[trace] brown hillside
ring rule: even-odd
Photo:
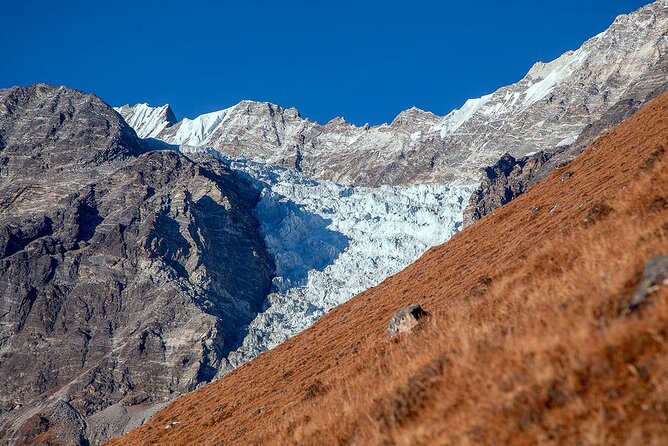
[[[145,425],[110,445],[330,444],[665,444],[668,437],[668,287],[662,287],[637,311],[626,311],[647,260],[668,252],[668,96],[664,95],[594,144],[568,166],[557,171],[520,198],[463,231],[446,244],[431,250],[406,270],[330,312],[313,327],[220,380],[174,402]],[[386,339],[386,323],[397,308],[418,302],[433,315],[416,333]]]

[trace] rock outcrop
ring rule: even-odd
[[[388,323],[387,336],[392,337],[400,333],[404,333],[412,331],[418,324],[421,319],[427,316],[427,312],[425,312],[419,304],[413,304],[396,311]]]
[[[146,152],[136,134],[119,115],[97,97],[64,88],[40,85],[0,90],[0,296],[0,383],[0,439],[45,445],[52,434],[63,444],[97,443],[137,424],[163,403],[212,379],[229,351],[236,349],[242,328],[251,321],[261,307],[270,287],[273,265],[252,212],[259,197],[249,184],[211,157],[201,156],[197,163],[174,151]]]

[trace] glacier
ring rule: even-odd
[[[444,243],[462,228],[464,207],[477,184],[460,183],[405,186],[358,187],[341,185],[331,181],[312,179],[294,169],[226,157],[209,148],[208,151],[250,181],[260,194],[256,215],[261,224],[261,231],[276,267],[272,290],[268,296],[263,311],[239,334],[238,347],[227,355],[227,363],[219,367],[219,377],[308,327],[329,310],[407,267],[431,247]],[[181,147],[184,153],[201,152],[201,148]]]
[[[537,62],[520,81],[465,103],[443,117],[414,107],[399,114],[390,124],[357,126],[337,117],[322,125],[301,116],[298,110],[264,102],[245,101],[219,111],[174,123],[159,107],[150,112],[143,103],[136,113],[129,105],[117,109],[138,132],[178,148],[184,153],[210,152],[234,168],[260,191],[260,201],[255,212],[261,224],[265,243],[277,266],[272,290],[263,310],[239,336],[219,373],[226,372],[310,325],[325,312],[409,265],[430,247],[444,242],[461,228],[464,207],[486,167],[492,165],[506,152],[516,157],[569,145],[617,104],[642,79],[659,70],[668,51],[668,0],[659,0],[630,14],[618,16],[608,29],[549,63]]]

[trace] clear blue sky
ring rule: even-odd
[[[0,88],[44,81],[96,93],[112,105],[141,102],[157,105],[171,103],[179,119],[223,108],[245,99],[262,100],[299,108],[303,116],[323,122],[340,115],[357,124],[390,122],[399,111],[414,106],[442,115],[461,105],[466,98],[479,96],[521,78],[536,60],[549,61],[608,27],[616,15],[635,10],[650,1],[626,0],[485,0],[456,2],[443,0],[304,0],[138,1],[0,0]]]

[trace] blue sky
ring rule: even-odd
[[[629,0],[490,1],[378,0],[310,0],[136,1],[0,0],[0,88],[44,81],[96,93],[112,105],[141,102],[157,105],[170,102],[178,117],[189,117],[230,106],[243,99],[261,100],[299,108],[303,116],[322,122],[339,115],[356,124],[390,122],[401,110],[414,106],[443,115],[462,104],[467,98],[480,96],[521,78],[536,60],[549,61],[605,29],[618,14],[630,12],[650,2]]]

